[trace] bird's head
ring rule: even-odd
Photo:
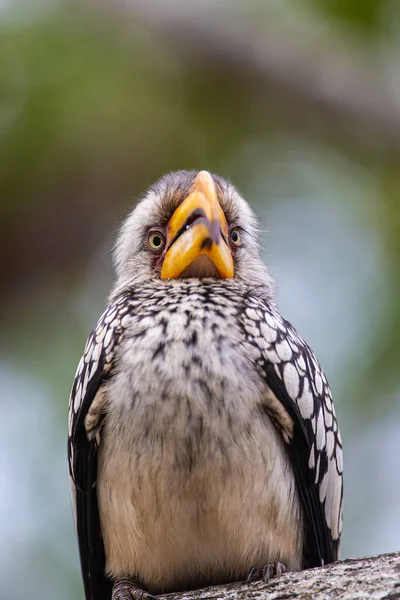
[[[229,182],[206,171],[180,171],[167,174],[150,188],[122,225],[116,244],[114,254],[116,280],[111,299],[131,285],[156,280],[191,278],[212,278],[241,280],[262,288],[269,301],[273,300],[273,284],[259,253],[257,220],[249,205]]]

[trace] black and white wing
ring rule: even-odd
[[[105,400],[102,385],[111,376],[114,365],[115,350],[124,331],[129,315],[129,298],[123,295],[113,304],[108,307],[89,336],[83,356],[78,366],[70,397],[69,412],[68,460],[72,500],[86,600],[110,600],[112,583],[105,577],[105,557],[100,524],[96,490],[97,468],[97,451],[100,443],[102,419],[104,415],[104,404]]]
[[[273,309],[258,299],[249,296],[247,306],[242,316],[242,323],[248,340],[261,351],[257,363],[278,407],[271,405],[270,415],[282,432],[293,467],[297,486],[304,508],[306,527],[303,557],[304,567],[313,567],[337,561],[342,523],[342,475],[343,469],[342,446],[331,395],[327,380],[313,352],[292,326]],[[282,414],[290,416],[283,425]]]

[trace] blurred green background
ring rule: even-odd
[[[278,284],[278,306],[315,350],[331,382],[344,441],[345,463],[345,506],[342,557],[376,554],[400,549],[400,342],[400,3],[395,0],[222,0],[187,2],[180,0],[84,0],[70,1],[0,0],[0,209],[1,353],[0,376],[2,431],[0,438],[0,576],[2,600],[83,598],[70,506],[66,462],[66,419],[69,390],[87,335],[104,307],[112,276],[109,253],[118,226],[138,196],[160,175],[175,168],[208,168],[232,180],[253,205],[261,219],[266,260]]]

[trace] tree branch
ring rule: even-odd
[[[370,598],[385,600],[393,600],[400,599],[400,552],[373,557],[354,559],[349,559],[326,566],[297,573],[289,573],[271,581],[267,584],[259,582],[250,584],[242,583],[231,584],[175,594],[169,594],[162,597],[166,599],[183,600],[246,600],[250,599],[283,600],[332,600],[336,599],[345,600],[363,600]]]

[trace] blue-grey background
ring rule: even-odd
[[[179,168],[206,168],[232,179],[260,215],[265,260],[277,282],[279,308],[313,347],[331,383],[344,442],[345,462],[345,500],[342,557],[382,553],[400,549],[400,378],[398,366],[400,355],[400,4],[394,0],[256,0],[242,1],[121,0],[0,1],[0,381],[1,413],[0,458],[0,596],[6,600],[83,598],[66,473],[66,420],[69,389],[87,336],[105,304],[112,276],[109,253],[118,225],[146,186],[165,172]]]

